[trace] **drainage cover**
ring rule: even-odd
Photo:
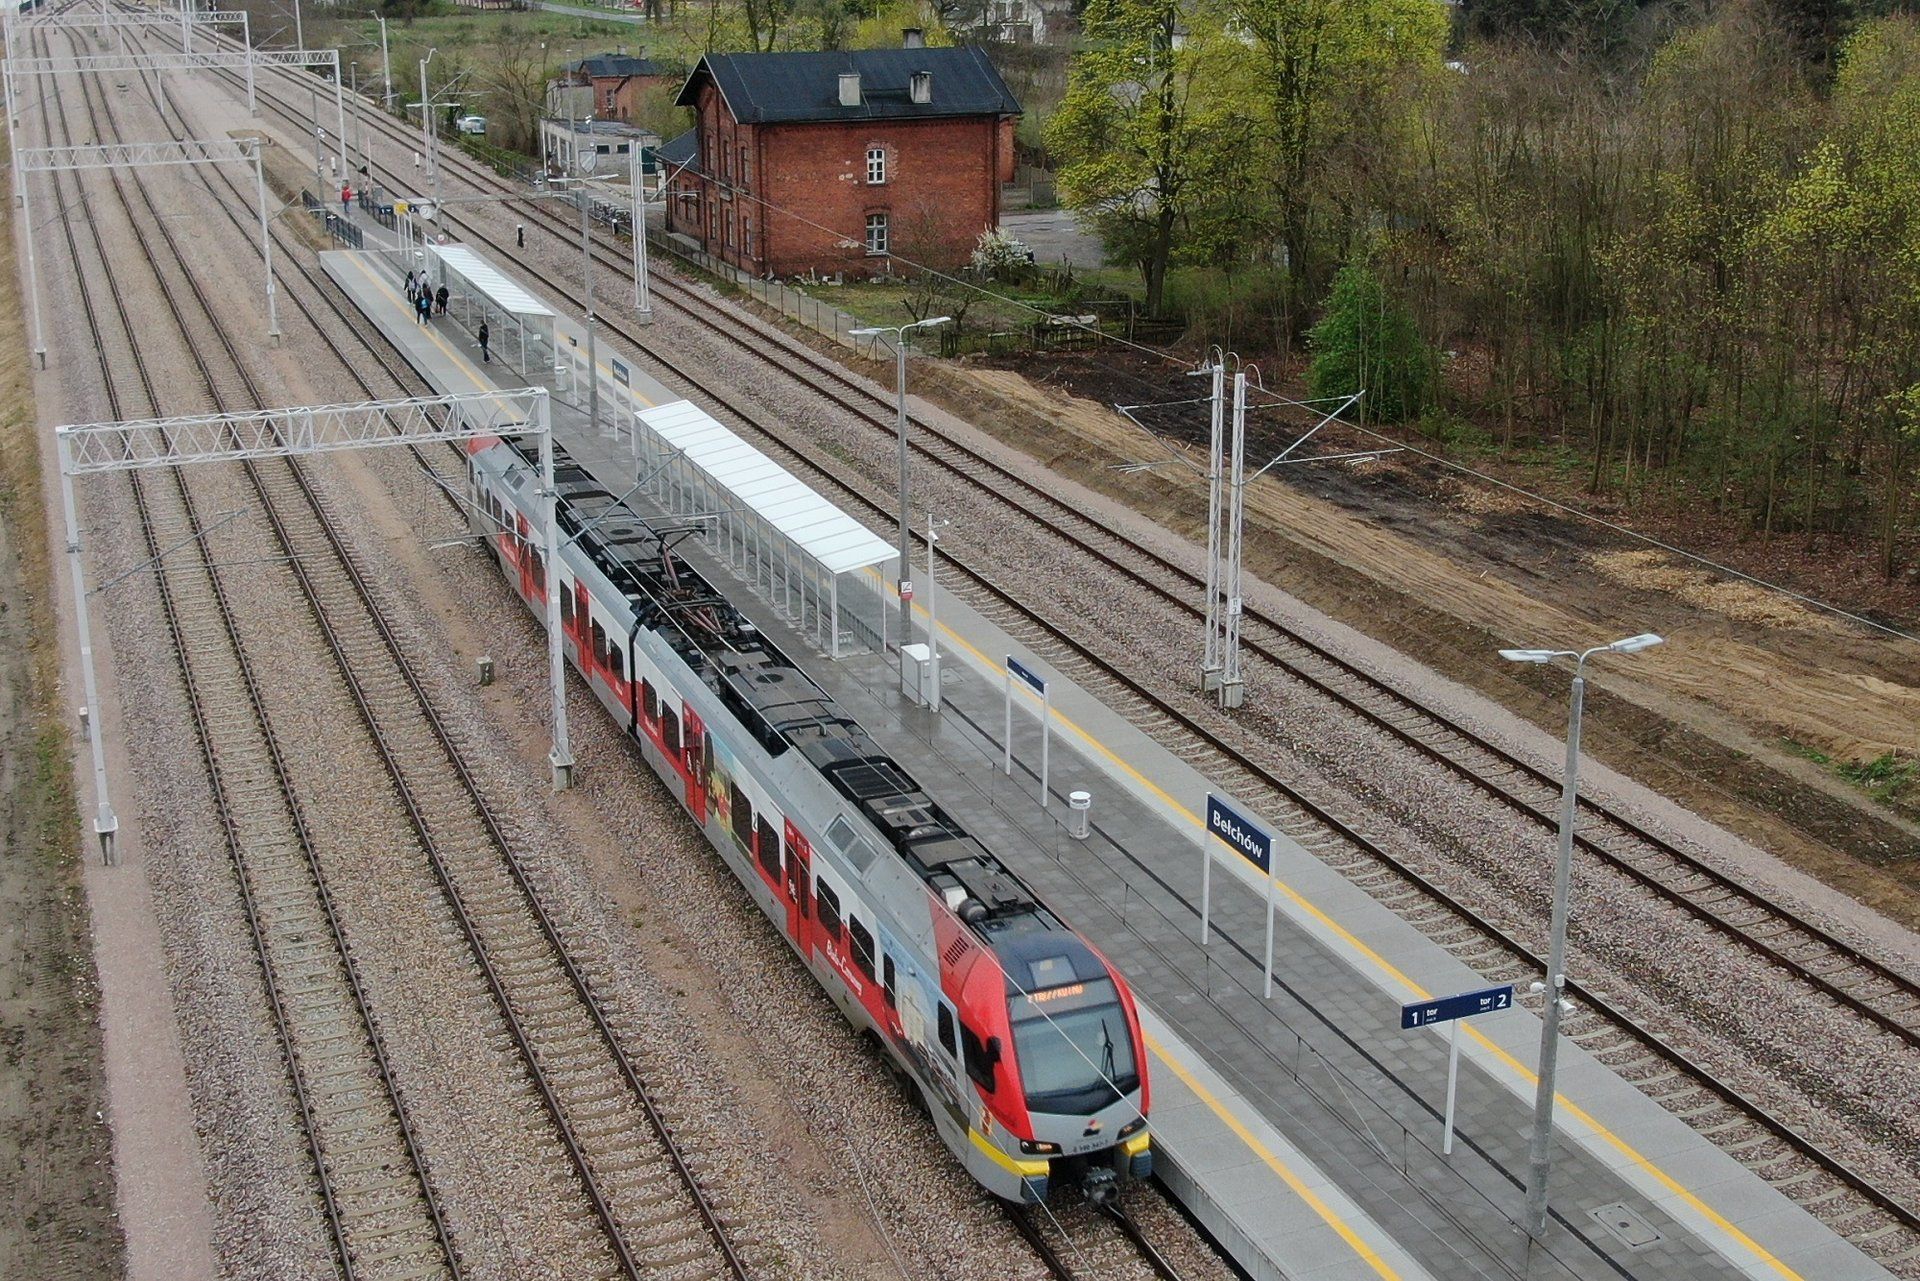
[[[1650,1246],[1663,1240],[1661,1233],[1640,1213],[1621,1203],[1613,1203],[1591,1211],[1589,1216],[1629,1248],[1640,1249]]]

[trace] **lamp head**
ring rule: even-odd
[[[1520,649],[1500,649],[1499,654],[1508,661],[1518,663],[1547,664],[1560,655],[1555,651]]]
[[[848,330],[849,336],[861,337],[870,336],[876,336],[883,333],[892,332],[891,330],[877,327],[865,327]]]
[[[932,317],[914,322],[904,328],[933,327],[948,324],[952,318],[944,316]]]
[[[1609,651],[1620,653],[1634,653],[1657,646],[1664,643],[1664,638],[1655,633],[1644,633],[1612,642],[1606,647]]]

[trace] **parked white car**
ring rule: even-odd
[[[477,136],[484,136],[487,131],[487,118],[480,115],[467,115],[457,118],[455,125],[457,131],[463,134]]]

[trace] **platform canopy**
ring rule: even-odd
[[[555,353],[554,311],[491,262],[464,244],[428,245],[430,279],[450,290],[448,309],[473,333],[482,319],[490,323],[493,353],[530,378],[535,365],[551,368]]]
[[[878,579],[861,572],[897,560],[897,550],[776,462],[689,401],[676,401],[639,411],[637,429],[642,476],[652,475],[648,487],[670,511],[691,516],[711,514],[717,525],[716,550],[734,562],[805,630],[816,630],[836,657],[841,650],[843,622],[862,624],[878,638],[879,614],[867,621],[864,604],[880,607]],[[842,610],[841,578],[855,574],[859,597]]]

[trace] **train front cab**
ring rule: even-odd
[[[1152,1161],[1144,1048],[1129,990],[1090,948],[1071,973],[1057,972],[1068,981],[1007,996],[1000,971],[983,966],[1002,999],[991,1033],[976,1034],[962,1021],[963,1056],[983,1107],[965,1150],[969,1172],[998,1196],[1017,1202],[1037,1202],[1062,1185],[1077,1187],[1090,1199],[1104,1204],[1117,1196],[1122,1181],[1151,1175]],[[1036,957],[1044,968],[1056,958]]]

